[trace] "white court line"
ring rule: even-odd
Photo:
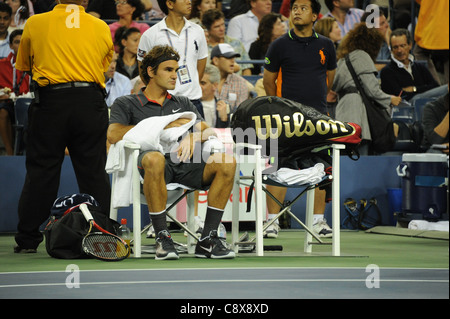
[[[127,281],[105,282],[86,282],[80,283],[80,286],[87,285],[119,285],[142,284],[168,284],[207,283],[205,284],[214,283],[257,283],[261,282],[265,283],[270,282],[365,282],[367,279],[248,279],[229,279],[225,280],[172,280],[150,281]],[[449,283],[449,280],[425,280],[403,279],[389,279],[385,280],[382,279],[374,281],[382,283],[391,282],[414,283]],[[41,284],[22,284],[0,285],[0,288],[34,287],[57,286],[66,286],[66,283],[45,283]]]
[[[80,272],[121,272],[125,271],[129,272],[148,271],[182,271],[199,270],[203,271],[212,270],[332,270],[345,270],[366,269],[366,267],[231,267],[197,268],[168,268],[134,269],[89,269],[83,270],[81,266]],[[35,271],[13,272],[0,272],[0,275],[19,274],[28,274],[61,273],[67,273],[67,270],[55,270],[51,271]],[[408,268],[400,267],[380,267],[380,270],[434,270],[439,270],[448,271],[450,268],[416,268],[412,267]],[[75,261],[71,263],[66,264],[68,265],[74,264],[77,265]]]

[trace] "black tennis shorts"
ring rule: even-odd
[[[178,183],[187,186],[191,188],[202,190],[209,188],[209,185],[203,185],[202,181],[204,169],[207,163],[202,158],[200,162],[195,162],[191,161],[186,163],[182,162],[176,162],[172,161],[170,154],[165,154],[165,171],[164,175],[166,184],[173,183]],[[141,163],[144,156],[148,153],[153,151],[144,151],[139,154],[138,161],[138,168],[140,173],[143,178],[144,176],[144,170]]]

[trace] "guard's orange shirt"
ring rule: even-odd
[[[71,4],[58,4],[52,11],[31,16],[25,25],[17,57],[16,68],[23,71],[32,71],[33,79],[41,86],[70,82],[93,82],[105,87],[104,73],[108,68],[113,56],[114,48],[109,27],[105,22],[86,13],[83,7]]]
[[[422,48],[432,50],[449,50],[449,0],[416,0],[416,2],[420,4],[419,14],[414,36],[416,43]]]

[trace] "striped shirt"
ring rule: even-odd
[[[240,104],[244,101],[248,99],[249,95],[249,91],[248,87],[247,82],[244,78],[238,75],[233,73],[234,74],[229,74],[227,78],[223,84],[220,94],[217,89],[215,96],[218,100],[223,100],[229,104],[231,113],[233,113]]]
[[[352,29],[355,24],[360,22],[361,18],[364,13],[364,10],[359,9],[355,8],[350,8],[346,15],[345,20],[343,25],[333,16],[331,12],[326,13],[323,17],[331,17],[335,18],[338,24],[341,29],[341,34],[343,38],[351,29]]]

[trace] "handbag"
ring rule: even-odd
[[[348,68],[352,76],[356,86],[361,96],[366,109],[370,132],[372,140],[371,145],[372,150],[377,153],[384,153],[393,149],[396,139],[394,132],[393,122],[387,110],[375,100],[371,99],[367,96],[357,75],[351,63],[348,54],[345,59]]]

